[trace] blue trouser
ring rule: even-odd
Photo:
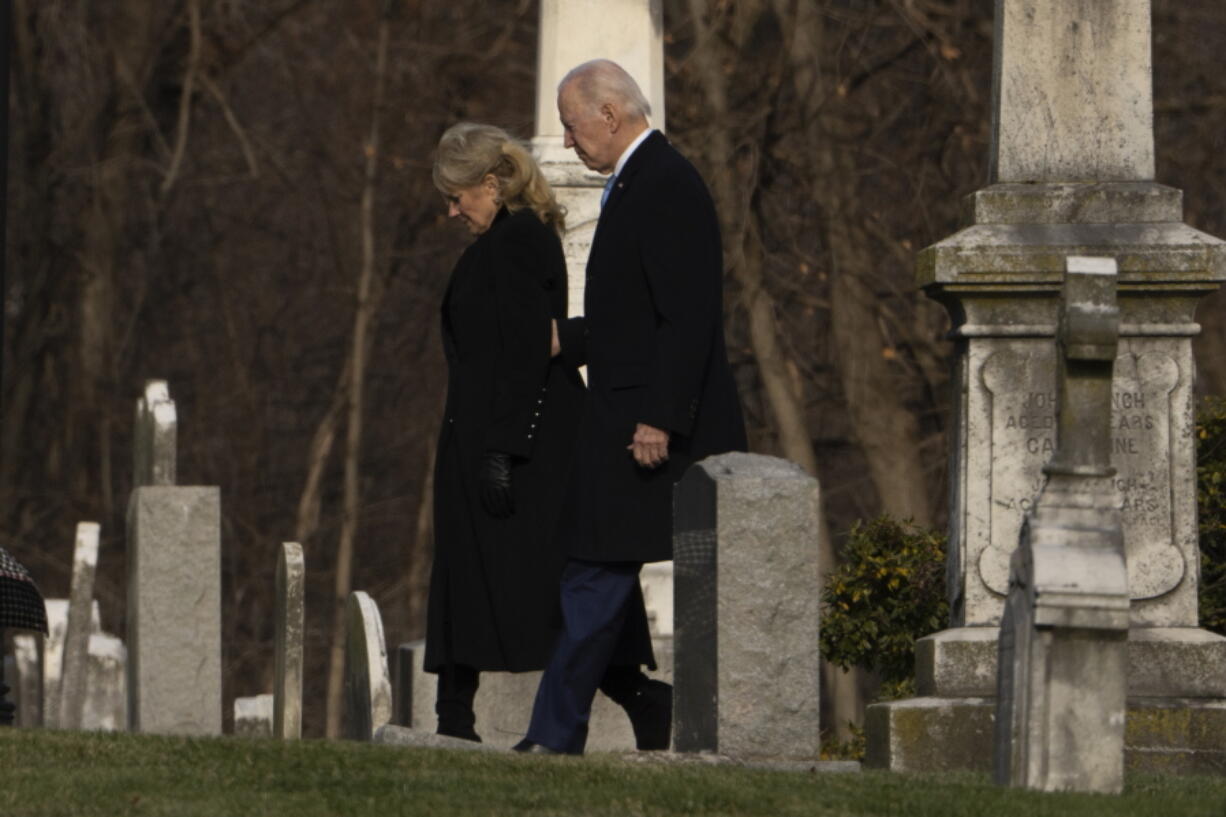
[[[571,559],[566,566],[561,577],[561,600],[563,627],[539,686],[526,739],[558,752],[582,754],[586,742],[590,712],[595,695],[616,651],[627,616],[628,605],[638,585],[641,563],[595,563]]]

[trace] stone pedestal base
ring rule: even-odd
[[[974,771],[988,773],[992,770],[995,703],[993,698],[945,698],[925,697],[872,705],[866,711],[867,748],[864,767],[906,772]],[[1127,772],[1178,774],[1226,774],[1226,700],[1136,698],[1129,700],[1125,728],[1125,767]]]
[[[1128,635],[1128,697],[1226,699],[1226,637],[1198,628],[1168,627],[1133,628]],[[950,698],[994,697],[996,690],[997,642],[999,629],[993,627],[966,627],[944,630],[916,642],[916,685],[919,696]]]
[[[872,705],[866,713],[867,767],[904,771],[992,770],[998,630],[992,626],[948,629],[919,640],[916,646],[917,690],[922,697]],[[1125,731],[1125,770],[1170,773],[1226,773],[1226,638],[1201,628],[1132,628],[1128,642],[1128,707]]]

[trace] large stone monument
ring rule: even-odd
[[[1180,191],[1154,183],[1149,0],[997,0],[991,184],[966,200],[967,227],[919,254],[918,281],[952,315],[955,357],[948,585],[952,627],[917,644],[917,699],[870,706],[866,720],[869,766],[916,770],[989,767],[995,689],[997,633],[1022,520],[1042,485],[1042,467],[1055,451],[1056,329],[1064,259],[1071,255],[1110,256],[1118,262],[1120,327],[1111,416],[1111,460],[1119,493],[1130,592],[1129,701],[1126,760],[1130,768],[1196,769],[1223,763],[1222,746],[1202,734],[1226,735],[1226,640],[1199,629],[1192,338],[1200,331],[1193,318],[1197,303],[1226,280],[1226,244],[1183,224]],[[1205,699],[1185,707],[1181,697]]]
[[[693,464],[674,489],[675,628],[674,633],[674,748],[681,752],[711,752],[740,759],[814,761],[819,758],[819,601],[818,544],[820,509],[818,483],[798,466],[779,458],[731,452]]]
[[[1130,599],[1117,489],[1113,483],[1111,410],[1112,376],[1118,345],[1119,314],[1116,305],[1116,265],[1113,259],[1073,258],[1068,261],[1059,329],[1056,452],[1043,469],[1047,481],[1024,519],[1019,544],[1011,559],[1010,583],[1000,630],[995,738],[995,777],[999,783],[1042,790],[1120,793],[1124,782],[1124,736]]]
[[[175,486],[177,468],[175,451],[176,411],[165,381],[150,381],[137,407],[135,438],[135,485],[128,505],[128,602],[127,617],[129,721],[132,731],[205,736],[222,733],[220,499],[217,486]]]

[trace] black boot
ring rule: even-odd
[[[481,743],[481,738],[475,731],[475,714],[473,710],[473,703],[479,684],[479,674],[477,670],[464,665],[446,665],[438,672],[438,683],[435,709],[438,717],[437,734],[454,737]]]
[[[672,686],[664,682],[648,678],[637,666],[611,666],[606,672],[600,684],[600,690],[625,710],[630,720],[634,732],[637,749],[643,751],[668,750],[671,740],[672,714]]]

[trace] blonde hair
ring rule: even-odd
[[[445,194],[453,194],[460,190],[478,185],[489,173],[498,180],[501,199],[511,213],[528,207],[545,223],[562,233],[565,225],[565,210],[557,201],[549,184],[528,149],[502,129],[491,125],[463,122],[452,126],[440,138],[433,167],[433,180],[436,187]]]

